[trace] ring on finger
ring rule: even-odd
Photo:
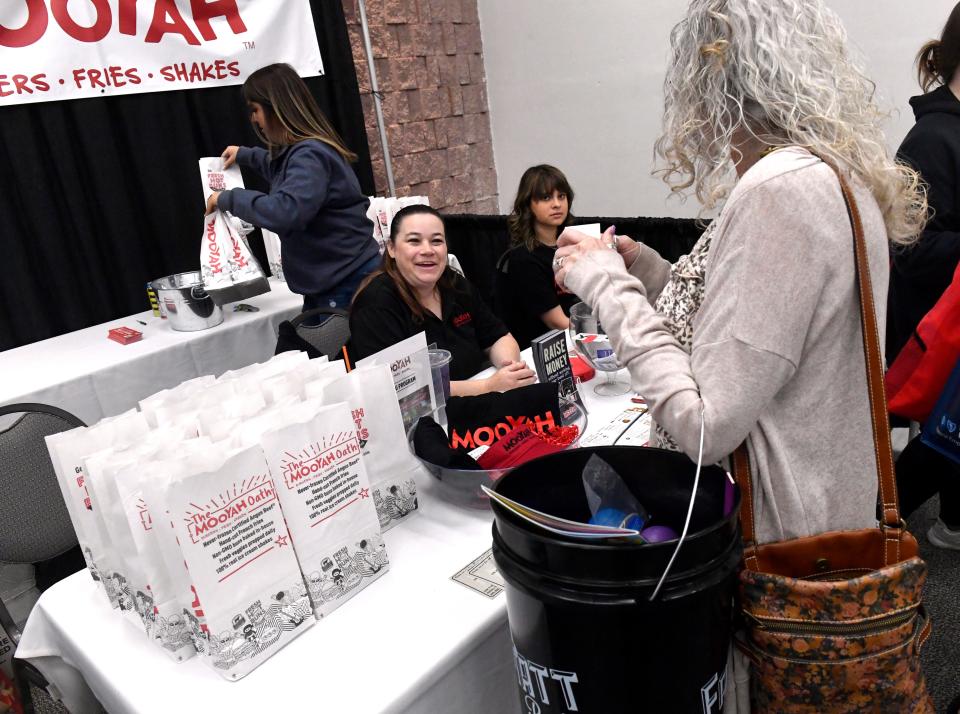
[[[562,268],[563,262],[567,256],[559,256],[553,260],[554,267],[556,270],[560,270]]]

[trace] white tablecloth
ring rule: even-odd
[[[272,356],[276,345],[277,324],[300,313],[303,298],[291,293],[284,282],[270,279],[271,292],[243,301],[260,308],[258,312],[233,312],[230,304],[224,311],[224,322],[214,328],[192,332],[173,331],[167,321],[155,317],[148,311],[0,353],[0,372],[5,376],[0,385],[0,405],[23,402],[40,402],[65,409],[89,424],[135,407],[140,399],[194,377],[219,373],[265,360]],[[122,345],[107,338],[108,329],[126,326],[143,332],[143,339],[137,343]]]
[[[492,512],[455,507],[440,499],[429,476],[419,479],[421,513],[384,534],[391,562],[390,571],[239,682],[227,682],[196,659],[176,665],[114,611],[85,570],[46,590],[30,617],[16,656],[31,661],[63,692],[65,704],[76,714],[97,710],[83,680],[109,712],[146,714],[188,710],[253,712],[316,711],[357,714],[380,712],[415,714],[520,713],[516,673],[506,619],[505,594],[490,599],[452,580],[451,576],[491,547]],[[603,398],[593,394],[593,381],[582,386],[589,413],[587,433],[601,428],[630,404],[629,396]]]

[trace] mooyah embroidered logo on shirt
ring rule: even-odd
[[[472,317],[469,312],[465,312],[460,314],[453,317],[453,323],[455,327],[460,327],[464,325],[468,324],[472,321]]]
[[[465,448],[472,450],[478,446],[489,446],[509,433],[518,426],[531,421],[536,431],[540,433],[554,429],[556,425],[552,412],[547,412],[542,416],[535,416],[531,419],[525,416],[516,417],[508,416],[504,417],[505,421],[497,423],[491,426],[483,426],[461,433],[454,428],[450,435],[450,445],[452,449]]]

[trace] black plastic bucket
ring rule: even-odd
[[[671,712],[715,714],[721,712],[731,628],[732,604],[741,547],[737,520],[739,493],[730,514],[723,516],[726,473],[716,465],[702,468],[697,499],[688,535],[665,583],[654,602],[649,600],[676,546],[676,541],[653,544],[577,540],[538,529],[494,501],[493,554],[506,583],[508,618],[515,651],[522,712],[532,714]],[[582,471],[589,457],[596,453],[616,469],[656,524],[669,525],[680,534],[686,516],[696,467],[685,455],[664,450],[629,447],[598,447],[570,450],[528,462],[501,478],[495,491],[535,509],[577,521],[586,521],[590,515],[582,483]]]

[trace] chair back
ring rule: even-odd
[[[0,495],[0,557],[0,561],[11,563],[34,563],[47,560],[63,553],[77,545],[77,538],[43,437],[85,425],[80,419],[65,411],[52,406],[30,403],[21,403],[0,407]]]
[[[301,313],[290,321],[290,325],[298,338],[307,344],[319,353],[331,359],[337,359],[341,354],[341,350],[348,341],[350,336],[349,317],[346,311],[334,308],[314,308]]]

